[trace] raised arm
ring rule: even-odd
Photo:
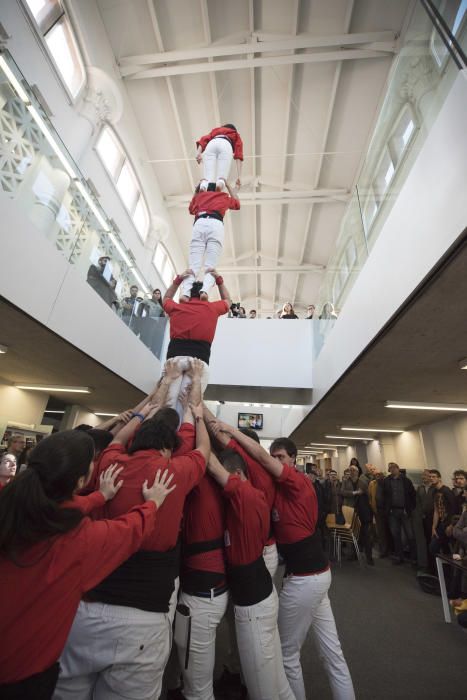
[[[207,462],[211,453],[209,436],[203,419],[203,406],[201,402],[197,405],[191,404],[191,408],[195,422],[196,436],[196,444],[195,449],[201,453]]]
[[[236,186],[235,188],[231,188],[228,182],[226,181],[225,180],[226,187],[231,197],[239,201],[238,191],[238,187]]]
[[[213,268],[210,268],[205,271],[212,274],[215,278],[216,283],[219,289],[221,300],[227,301],[230,308],[231,302],[230,294],[224,283],[223,277]]]
[[[226,433],[220,430],[215,431],[215,427],[218,422],[216,418],[204,403],[203,406],[203,413],[205,422],[209,435],[217,441],[222,447],[226,447],[230,440],[230,436]]]
[[[219,461],[215,455],[211,453],[208,463],[207,467],[208,471],[219,485],[224,488],[229,479],[230,474],[223,466]]]
[[[150,414],[154,407],[153,403],[147,403],[140,411],[129,420],[127,424],[122,427],[114,437],[110,444],[119,444],[126,445],[137,429],[140,425],[147,417]]]
[[[218,421],[212,426],[217,438],[217,432],[224,433],[235,439],[246,451],[250,456],[264,467],[274,478],[278,478],[282,475],[283,469],[283,465],[269,454],[261,445],[251,438],[244,434],[239,430],[222,422]]]
[[[173,298],[175,295],[179,286],[185,278],[193,274],[193,273],[190,269],[186,269],[182,274],[178,274],[174,279],[172,283],[166,291],[162,301],[162,305],[168,300]]]

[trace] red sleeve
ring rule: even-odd
[[[231,474],[223,490],[224,495],[228,498],[230,505],[241,522],[245,521],[247,514],[251,516],[253,509],[261,508],[265,508],[266,520],[269,516],[269,510],[263,493],[257,489],[253,487],[249,481],[242,481],[239,476]]]
[[[197,198],[195,194],[192,199],[189,205],[189,213],[193,215],[195,215],[197,212]]]
[[[283,465],[283,470],[280,476],[276,480],[283,492],[290,496],[300,494],[303,490],[304,485],[302,479],[306,478],[293,467],[287,465]]]
[[[240,200],[234,197],[229,196],[229,208],[232,210],[239,210],[240,208]]]
[[[95,509],[101,507],[107,502],[101,491],[97,490],[87,495],[79,495],[75,494],[72,499],[63,504],[64,507],[78,508],[85,516]]]
[[[201,146],[202,151],[204,151],[209,141],[211,140],[212,136],[211,137],[212,132],[210,132],[210,133],[204,136],[200,137],[200,139],[196,142],[196,146]]]
[[[112,572],[132,554],[139,549],[144,537],[153,530],[156,516],[156,506],[152,501],[148,501],[133,508],[126,514],[111,520],[105,520],[95,521],[87,520],[83,523],[80,535],[81,553],[81,572],[80,583],[83,592],[91,589]]]
[[[237,159],[243,161],[243,142],[241,138],[240,134],[237,133],[236,137],[236,141],[233,154],[234,159]]]
[[[171,299],[167,299],[163,304],[163,309],[169,314],[175,310],[177,306],[176,302],[175,302]]]
[[[227,301],[225,300],[219,300],[221,301],[209,302],[212,309],[216,312],[218,316],[222,315],[228,312],[229,310],[229,306]]]
[[[174,482],[177,486],[177,489],[182,488],[186,494],[193,489],[202,479],[206,471],[206,461],[200,451],[194,450],[183,456],[176,457],[170,462],[170,466],[174,469],[175,475]]]
[[[177,433],[181,441],[180,447],[176,451],[172,456],[174,457],[178,457],[186,455],[187,453],[195,450],[196,431],[193,425],[189,423],[182,423]]]
[[[233,449],[242,457],[247,465],[249,477],[253,486],[263,492],[267,499],[269,494],[271,498],[271,507],[273,499],[272,494],[274,493],[275,489],[274,481],[271,475],[254,459],[247,452],[236,440],[231,439],[227,446],[227,448]]]
[[[100,474],[111,465],[119,461],[120,456],[127,454],[125,446],[120,443],[111,443],[108,447],[103,450],[100,456],[98,465],[98,469],[96,475],[96,486],[97,484],[97,480]]]

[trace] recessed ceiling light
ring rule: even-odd
[[[325,438],[332,439],[353,440],[360,440],[369,441],[374,439],[370,436],[349,436],[329,435],[325,435]]]
[[[289,405],[282,405],[282,408],[287,409],[291,408],[291,406]]]
[[[8,351],[8,346],[1,344],[0,345],[0,354],[6,354]]]
[[[120,414],[115,413],[101,412],[94,412],[95,415],[103,417],[115,417]]]
[[[75,387],[53,386],[51,385],[47,386],[43,385],[23,384],[18,383],[14,385],[16,388],[29,390],[44,391],[52,393],[58,392],[71,393],[91,393],[91,389],[87,387]]]
[[[310,446],[313,447],[319,447],[317,446],[324,447],[337,448],[342,447],[346,447],[347,445],[336,444],[322,443],[310,443]]]
[[[467,370],[467,358],[464,358],[466,359],[460,361],[459,364],[459,368],[462,370]]]
[[[385,406],[387,408],[393,408],[415,410],[449,411],[454,412],[467,412],[467,404],[456,404],[436,403],[414,402],[386,401]]]
[[[51,414],[63,414],[66,412],[63,410],[45,410],[44,413]]]
[[[391,429],[373,428],[351,427],[346,427],[342,426],[340,430],[347,431],[363,432],[380,433],[401,433],[405,430],[397,429]]]

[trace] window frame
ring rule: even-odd
[[[46,29],[40,26],[32,10],[29,6],[27,0],[20,0],[21,6],[32,28],[39,40],[42,50],[46,56],[54,73],[65,92],[71,104],[76,104],[81,98],[88,81],[87,71],[83,52],[79,40],[69,13],[63,0],[56,0],[58,10],[53,16],[53,20]],[[60,69],[57,61],[47,42],[47,36],[53,28],[57,26],[61,20],[65,21],[68,30],[71,37],[73,46],[69,47],[72,55],[74,50],[80,68],[82,73],[82,81],[75,95],[70,87],[67,83]]]
[[[171,280],[166,283],[166,282],[163,276],[167,262],[170,266],[172,271],[171,274],[171,278],[174,278],[176,269],[172,259],[166,247],[163,243],[159,242],[156,247],[156,248],[152,257],[152,264],[159,276],[164,287],[165,284],[166,289],[170,286]],[[156,256],[158,255],[158,251],[162,251],[163,255],[161,263],[159,268],[155,261]]]
[[[109,178],[120,201],[123,207],[127,213],[142,243],[145,244],[149,234],[151,223],[150,210],[139,178],[135,169],[132,161],[122,142],[111,125],[104,123],[97,136],[94,147],[97,156]],[[120,155],[120,159],[114,172],[109,168],[103,156],[99,150],[99,142],[104,134],[108,134],[118,150]],[[127,206],[117,186],[120,177],[124,167],[128,169],[130,175],[134,180],[136,187],[136,194],[132,203],[131,207]],[[144,235],[138,227],[134,218],[137,207],[140,202],[142,204],[144,215],[147,225]]]

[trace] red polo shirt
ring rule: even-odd
[[[224,300],[211,302],[193,298],[187,302],[179,304],[170,299],[165,301],[163,307],[170,318],[170,339],[182,339],[204,341],[212,343],[215,333],[219,316],[228,312],[229,308],[228,302]]]
[[[211,192],[209,191],[203,192],[202,191],[194,195],[189,206],[189,213],[196,216],[200,212],[204,212],[209,213],[217,210],[222,216],[225,216],[226,211],[230,209],[235,210],[240,210],[240,201],[236,198],[232,197],[228,194],[223,192]]]
[[[276,484],[273,478],[261,465],[261,464],[251,457],[245,449],[235,440],[231,439],[226,448],[235,450],[244,460],[247,466],[249,479],[254,487],[258,489],[264,493],[270,512],[272,511],[276,495]],[[269,537],[266,545],[275,544],[275,537]]]
[[[129,456],[122,444],[112,444],[104,450],[100,462],[100,470],[102,471],[115,462],[124,467],[120,475],[124,483],[114,498],[106,503],[103,508],[104,517],[113,518],[118,516],[143,501],[142,486],[146,479],[151,486],[158,470],[167,470],[174,474],[173,483],[177,487],[159,509],[158,518],[159,527],[145,539],[142,548],[151,551],[165,552],[175,547],[178,539],[185,498],[192,488],[198,484],[205,473],[206,463],[202,454],[196,450],[185,455],[167,460],[156,450],[140,450]]]
[[[44,671],[57,661],[64,647],[82,596],[87,591],[91,589],[140,548],[145,535],[153,532],[156,519],[156,505],[152,502],[148,502],[112,521],[104,520],[94,522],[85,517],[72,531],[33,546],[21,558],[22,566],[18,566],[10,560],[0,556],[0,598],[1,602],[0,629],[0,683],[13,683]]]
[[[177,433],[181,443],[177,450],[172,454],[173,458],[182,456],[195,449],[196,441],[196,432],[194,426],[190,423],[182,423]]]
[[[307,476],[299,472],[293,467],[284,464],[281,476],[276,480],[277,490],[272,515],[274,533],[279,544],[291,544],[302,540],[315,532],[318,512],[318,504],[315,489]]]
[[[223,492],[227,500],[226,516],[225,549],[227,561],[230,566],[238,566],[252,563],[261,556],[268,537],[270,524],[270,512],[264,494],[253,486],[249,481],[242,481],[238,475],[230,475]]]
[[[243,161],[243,143],[239,133],[235,130],[228,127],[221,126],[213,129],[209,134],[201,137],[196,143],[197,146],[201,146],[203,152],[210,141],[217,136],[228,136],[232,146],[234,159],[238,159]]]
[[[183,524],[183,544],[189,544],[223,538],[225,530],[225,507],[220,487],[207,473],[188,496],[185,504]],[[218,573],[225,573],[225,564],[223,547],[214,550],[194,555],[184,559],[183,563],[185,568],[193,570],[206,571]]]

